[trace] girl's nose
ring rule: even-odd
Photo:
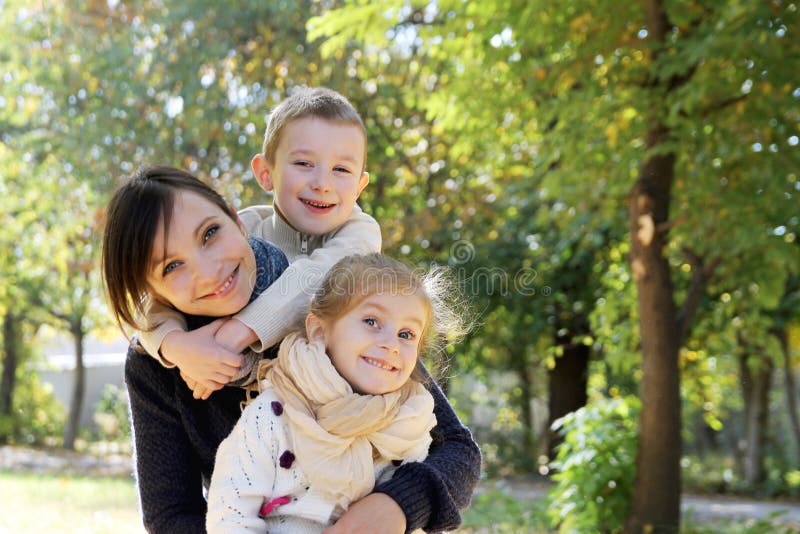
[[[389,353],[399,354],[399,343],[398,339],[394,334],[390,333],[384,333],[380,341],[380,346]]]

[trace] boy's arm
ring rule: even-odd
[[[470,432],[461,422],[439,386],[428,374],[429,380],[427,386],[434,398],[437,427],[433,430],[441,435],[441,443],[432,444],[427,457],[423,462],[408,462],[399,467],[391,479],[376,486],[374,492],[387,493],[402,509],[407,519],[406,530],[411,531],[420,528],[426,531],[453,530],[461,524],[460,511],[467,507],[480,476],[481,460],[480,451]]]
[[[186,321],[181,313],[157,301],[150,299],[146,309],[146,315],[144,319],[146,326],[155,325],[154,329],[137,332],[137,336],[141,344],[147,352],[158,360],[166,367],[174,367],[175,363],[166,359],[162,356],[160,351],[165,337],[171,332],[176,331],[187,331],[187,326]]]
[[[380,252],[382,242],[379,225],[373,218],[355,206],[350,218],[340,228],[323,246],[317,249],[309,256],[301,256],[290,264],[280,277],[255,300],[234,316],[258,336],[258,340],[251,346],[255,351],[260,352],[279,342],[304,319],[311,297],[330,268],[340,259],[348,255]]]
[[[184,316],[176,310],[154,300],[150,300],[146,309],[145,325],[156,325],[155,329],[139,332],[137,336],[142,347],[165,367],[178,367],[189,388],[193,390],[195,398],[207,399],[212,392],[221,388],[236,374],[242,362],[242,356],[216,343],[215,334],[224,323],[225,319],[219,319],[203,327],[189,332]]]

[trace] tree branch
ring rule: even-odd
[[[687,295],[677,316],[678,335],[678,339],[680,346],[684,343],[688,335],[690,325],[696,314],[699,303],[702,296],[705,292],[708,282],[721,262],[721,258],[717,257],[707,264],[702,256],[687,247],[683,247],[683,251],[692,267],[692,280]]]

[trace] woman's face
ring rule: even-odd
[[[216,205],[194,192],[182,190],[176,192],[168,236],[164,235],[163,219],[156,235],[151,253],[150,269],[147,275],[147,281],[154,298],[187,314],[219,317],[234,314],[244,307],[248,302],[256,281],[256,264],[254,254],[240,225]]]

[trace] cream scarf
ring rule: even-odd
[[[415,461],[424,460],[431,442],[430,430],[436,425],[431,394],[418,382],[410,380],[398,391],[382,395],[365,395],[354,393],[351,386],[335,370],[321,341],[310,342],[300,335],[292,334],[283,339],[277,359],[263,361],[258,377],[266,379],[282,401],[294,442],[295,456],[313,488],[330,496],[343,508],[371,492],[375,482],[374,459]]]

